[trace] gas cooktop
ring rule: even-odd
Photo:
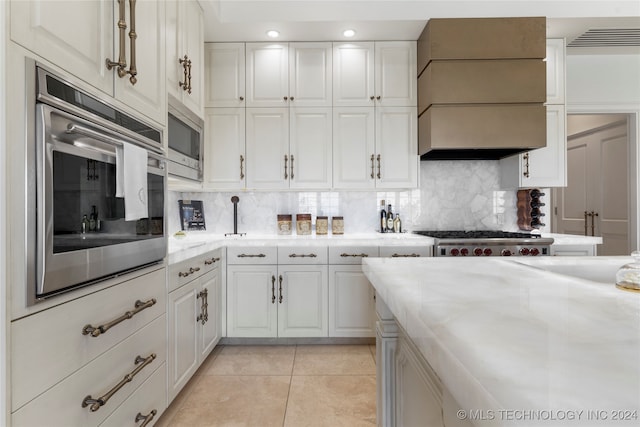
[[[461,230],[421,230],[419,231],[414,231],[415,234],[441,239],[497,239],[501,238],[514,239],[525,239],[540,238],[540,235],[520,232],[512,232],[488,230],[465,231]]]

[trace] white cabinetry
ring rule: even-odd
[[[205,82],[205,107],[240,107],[245,105],[245,43],[205,43],[205,50],[206,77]]]
[[[169,273],[169,309],[168,313],[169,325],[168,361],[169,377],[169,402],[173,399],[188,381],[221,338],[221,299],[221,265],[223,261],[220,249],[204,255],[170,266]]]
[[[195,114],[201,117],[203,113],[204,79],[204,34],[203,13],[198,2],[194,0],[182,1],[172,0],[166,2],[167,42],[167,92],[180,101]]]
[[[35,1],[17,1],[11,3],[11,39],[105,93],[121,101],[126,106],[134,109],[159,123],[166,123],[165,78],[165,1],[144,1],[121,3],[112,0],[90,1],[85,2],[71,1],[54,2],[39,0]],[[106,58],[117,62],[121,59],[126,62],[126,70],[132,70],[135,66],[136,77],[126,74],[119,78],[117,67],[108,70],[105,64]],[[125,12],[123,18],[129,30],[135,25],[136,38],[130,42],[129,31],[119,31],[118,24],[121,12]],[[135,4],[135,23],[132,19],[131,9]],[[131,49],[131,43],[135,44],[135,49]]]
[[[234,108],[205,108],[205,134],[204,157],[204,187],[214,189],[241,189],[245,187],[246,177],[245,126],[245,108],[241,107]]]
[[[547,146],[521,154],[500,160],[502,188],[509,188],[521,187],[525,188],[536,187],[563,187],[567,186],[566,157],[567,146],[566,139],[565,79],[565,39],[547,39],[547,58],[546,62],[547,72]]]
[[[333,152],[333,187],[338,189],[389,188],[412,188],[417,186],[417,173],[419,159],[417,153],[417,119],[415,107],[346,107],[334,109]]]
[[[555,245],[551,245],[551,256],[597,256],[597,246],[595,245],[584,244],[566,245],[557,245],[553,244]]]

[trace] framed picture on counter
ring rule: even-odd
[[[198,200],[178,200],[179,206],[181,228],[183,231],[188,230],[206,230],[204,214],[202,201]]]

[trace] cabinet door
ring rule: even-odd
[[[184,2],[176,0],[166,0],[165,5],[166,39],[166,61],[167,67],[166,71],[167,83],[167,93],[173,96],[177,99],[181,99],[183,95],[183,90],[179,84],[183,82],[184,70],[182,65],[179,61],[185,54],[182,47],[182,28],[181,21],[184,8]]]
[[[289,102],[288,51],[288,44],[262,43],[247,43],[246,48],[246,77],[247,107],[278,107],[287,106]]]
[[[375,314],[374,291],[369,281],[362,271],[361,265],[343,265],[335,266],[331,265],[329,269],[329,337],[375,337]]]
[[[195,372],[199,364],[197,327],[196,329],[196,318],[200,309],[197,299],[198,286],[199,280],[194,280],[169,294],[168,314],[169,322],[169,347],[168,351],[169,401],[173,399],[184,386]]]
[[[199,332],[198,337],[200,341],[199,346],[199,357],[200,363],[209,355],[221,337],[221,323],[219,318],[220,314],[221,283],[220,268],[216,268],[200,278],[199,297],[197,303],[199,308],[198,315],[207,315],[204,319],[204,324],[202,319],[197,321]],[[202,305],[206,303],[206,309]]]
[[[245,187],[246,160],[245,145],[245,108],[206,108],[205,113],[204,173],[204,186],[211,189],[240,189]]]
[[[276,282],[277,270],[276,266],[270,265],[228,265],[227,270],[227,337],[276,337],[278,329],[277,310],[277,286]]]
[[[289,48],[289,91],[291,106],[302,107],[313,106],[332,107],[332,45],[329,41],[324,43],[290,43]]]
[[[333,109],[334,118],[333,123],[333,185],[335,189],[375,188],[375,131],[374,108],[370,107],[355,108],[345,107]]]
[[[333,105],[337,107],[346,106],[373,106],[375,98],[374,83],[374,42],[361,42],[359,43],[335,43],[333,47]]]
[[[289,108],[246,108],[246,145],[247,187],[253,189],[284,189],[289,187],[290,168],[289,149]]]
[[[328,337],[328,297],[327,266],[293,265],[279,267],[278,288],[278,337]]]
[[[417,120],[415,107],[377,107],[376,112],[376,188],[412,188],[417,187],[417,171],[419,159],[417,145]]]
[[[235,107],[244,106],[245,102],[245,47],[244,43],[205,43],[205,50],[206,75],[205,82],[205,107]]]
[[[290,156],[289,160],[290,176],[290,188],[303,188],[326,189],[331,188],[332,150],[332,109],[325,107],[318,107],[314,108],[290,108]]]
[[[203,112],[204,78],[205,67],[204,60],[204,36],[203,13],[198,2],[194,0],[186,2],[182,2],[184,10],[183,18],[180,22],[182,26],[180,30],[183,40],[183,56],[186,54],[191,62],[190,77],[191,92],[183,91],[183,101],[184,105],[199,116],[202,116]]]
[[[113,4],[118,2],[109,0],[97,1],[54,1],[38,0],[34,1],[11,1],[11,39],[111,96],[113,92],[113,71],[106,70],[105,58],[117,60],[117,51],[115,59],[113,50],[114,31],[117,31],[117,17],[114,21]]]
[[[132,58],[132,50],[127,31],[126,35],[125,51],[128,67],[132,67],[134,63],[137,70],[137,74],[133,85],[129,74],[121,78],[115,77],[115,97],[127,105],[133,108],[159,123],[166,123],[166,103],[165,20],[165,2],[161,0],[155,1],[139,1],[135,3],[135,31],[137,35],[135,42],[135,54]],[[126,7],[126,21],[130,28],[132,24],[130,12],[130,8]],[[118,13],[118,3],[114,2],[114,13],[116,20]],[[117,33],[114,40],[118,40]],[[113,76],[118,76],[115,71]]]
[[[416,42],[412,41],[400,41],[398,42],[375,42],[375,93],[377,106],[417,106],[417,75]]]
[[[547,105],[552,104],[565,104],[565,39],[547,39],[546,50],[546,69]]]

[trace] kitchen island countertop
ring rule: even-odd
[[[558,426],[571,425],[630,426],[640,424],[640,294],[620,290],[615,287],[615,273],[620,266],[632,261],[630,257],[524,257],[515,259],[493,258],[473,259],[432,258],[412,259],[363,259],[363,270],[400,325],[463,409],[493,414],[493,419],[474,421],[478,425]],[[622,421],[615,419],[622,416],[630,418]]]

